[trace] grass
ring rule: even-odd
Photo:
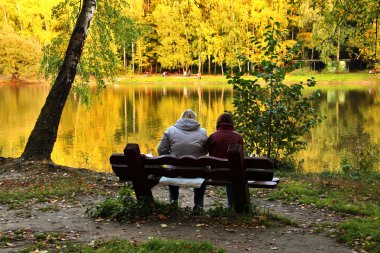
[[[374,74],[376,75],[365,73],[367,72],[349,73],[336,74],[332,73],[325,73],[309,72],[311,73],[297,74],[291,74],[286,75],[285,83],[286,82],[292,83],[304,81],[311,77],[315,77],[319,86],[320,83],[322,86],[327,84],[332,85],[343,84],[347,85],[351,85],[359,83],[364,84],[376,84],[380,83],[380,75]],[[119,84],[190,84],[202,84],[207,83],[211,84],[213,83],[218,84],[223,83],[227,83],[226,76],[220,75],[203,75],[201,80],[199,80],[194,77],[171,76],[167,77],[163,77],[160,75],[154,75],[147,77],[140,75],[135,75],[133,76],[121,76],[117,79]],[[253,78],[254,77],[246,76],[245,79]]]
[[[65,199],[67,201],[75,200],[76,195],[84,194],[97,193],[99,192],[98,188],[93,185],[93,180],[78,171],[74,170],[69,172],[63,171],[55,171],[51,169],[42,168],[38,169],[33,169],[25,171],[24,177],[15,179],[4,179],[0,185],[0,204],[6,204],[11,209],[21,208],[29,205],[29,202],[54,202]],[[52,207],[50,208],[42,209],[39,211],[52,211],[56,208]],[[28,173],[32,173],[34,175],[28,175]]]
[[[327,172],[318,174],[287,173],[283,172],[278,175],[282,180],[278,191],[274,191],[271,195],[270,199],[274,200],[279,199],[286,202],[292,202],[297,201],[303,204],[315,205],[320,208],[327,208],[334,211],[350,215],[348,219],[341,223],[336,225],[338,229],[338,239],[355,247],[359,246],[365,249],[369,252],[380,252],[380,188],[379,186],[380,174],[375,172],[366,174],[349,174],[333,173]]]
[[[98,252],[105,253],[149,253],[153,252],[158,253],[191,253],[195,252],[200,253],[223,253],[227,251],[217,248],[206,242],[198,242],[179,240],[162,240],[153,238],[144,243],[134,242],[116,239],[105,241],[94,241],[91,245],[75,244],[69,244],[69,243],[58,245],[53,245],[37,243],[37,244],[24,249],[20,252],[46,252],[40,250],[45,250],[49,249],[49,252],[83,253],[94,253]]]

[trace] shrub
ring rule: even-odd
[[[317,84],[313,78],[307,80],[306,84],[302,83],[289,85],[283,83],[287,71],[295,69],[298,65],[292,61],[297,55],[297,44],[292,48],[283,45],[290,44],[284,42],[285,35],[280,30],[280,23],[274,22],[272,26],[268,26],[266,31],[262,40],[256,40],[255,44],[258,50],[263,50],[265,57],[258,65],[256,72],[249,72],[256,78],[247,80],[242,78],[244,73],[239,72],[233,76],[228,76],[229,83],[233,85],[234,95],[234,104],[235,108],[234,112],[236,128],[243,136],[245,145],[245,150],[248,155],[253,155],[266,156],[275,160],[280,160],[289,157],[306,146],[307,142],[301,139],[305,134],[309,133],[311,128],[319,124],[323,118],[317,110],[317,100],[320,94],[317,90],[307,97],[303,96],[302,91],[305,85],[311,87]],[[265,81],[265,85],[259,83],[260,78]]]

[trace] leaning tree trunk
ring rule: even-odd
[[[44,105],[29,138],[23,153],[21,156],[23,159],[44,160],[51,160],[51,155],[57,135],[58,128],[63,109],[74,80],[77,70],[77,66],[79,62],[87,35],[91,20],[94,14],[96,4],[96,0],[84,0],[82,9],[75,26],[66,52],[64,61],[61,67],[58,75],[47,97]]]

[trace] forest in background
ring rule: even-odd
[[[234,66],[247,70],[253,69],[262,57],[262,51],[254,43],[260,40],[271,18],[280,23],[287,32],[286,40],[282,42],[284,48],[298,43],[301,50],[298,56],[299,60],[323,62],[324,72],[347,71],[346,61],[355,62],[357,68],[376,68],[378,60],[378,21],[380,6],[378,1],[332,0],[310,0],[304,1],[288,0],[113,0],[111,1],[98,1],[97,8],[78,70],[78,75],[87,78],[91,76],[110,77],[122,74],[135,74],[148,72],[159,73],[165,70],[171,72],[181,72],[191,69],[193,73],[224,74],[226,69]],[[28,78],[35,77],[40,74],[57,73],[63,59],[67,45],[81,7],[81,0],[3,0],[0,4],[0,75]]]

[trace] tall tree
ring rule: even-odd
[[[65,56],[64,60],[54,84],[51,89],[29,138],[27,144],[21,157],[25,159],[46,160],[51,161],[51,155],[57,135],[58,128],[64,106],[73,83],[77,70],[77,66],[81,57],[85,41],[86,40],[90,23],[94,14],[97,1],[95,0],[83,0],[83,5],[71,37]]]

